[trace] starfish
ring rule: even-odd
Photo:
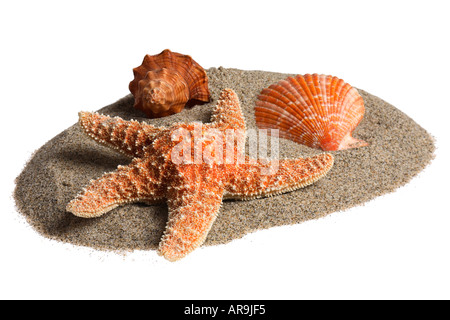
[[[96,141],[112,148],[132,158],[131,163],[125,166],[119,165],[116,171],[107,173],[95,180],[91,180],[87,187],[67,205],[67,210],[77,216],[87,218],[98,217],[120,205],[136,202],[157,203],[167,201],[169,213],[167,225],[158,248],[158,253],[171,262],[184,257],[203,243],[220,210],[223,199],[233,199],[246,200],[276,195],[298,189],[313,183],[322,177],[331,169],[334,160],[332,154],[322,154],[308,158],[271,160],[259,159],[251,159],[245,155],[245,122],[236,93],[230,89],[224,89],[214,109],[210,123],[176,123],[168,127],[157,127],[143,122],[123,120],[119,117],[111,117],[95,113],[79,112],[79,123],[86,133]],[[209,132],[221,133],[224,141],[218,140],[218,135]],[[220,150],[226,150],[225,156]]]

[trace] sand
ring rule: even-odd
[[[229,200],[224,202],[221,211],[206,240],[205,245],[222,244],[241,237],[250,232],[275,226],[295,224],[360,205],[381,195],[392,192],[407,183],[431,162],[435,148],[433,138],[413,120],[393,106],[363,90],[359,90],[365,103],[367,113],[353,135],[370,143],[370,147],[334,152],[335,165],[325,178],[306,188],[274,197],[243,202]],[[66,204],[92,179],[97,178],[106,172],[115,170],[118,165],[129,163],[129,159],[94,142],[83,133],[76,123],[58,135],[37,150],[17,179],[14,195],[18,210],[39,233],[51,239],[94,248],[119,251],[156,249],[164,230],[168,214],[166,205],[152,206],[138,203],[119,207],[101,217],[93,219],[79,218],[65,211]],[[176,121],[190,122],[195,121],[209,122],[211,111],[222,89],[227,87],[235,90],[239,97],[248,128],[256,128],[253,113],[254,102],[258,93],[264,88],[289,75],[260,71],[246,71],[219,67],[207,70],[213,102],[187,109],[176,115],[159,119],[145,119],[143,114],[133,109],[133,97],[129,95],[110,105],[99,110],[104,114],[145,121],[155,125],[168,125]],[[281,138],[280,143],[280,157],[294,158],[316,154],[321,152]]]

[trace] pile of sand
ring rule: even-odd
[[[304,189],[274,197],[243,202],[239,201],[225,201],[219,215],[204,243],[208,245],[224,243],[259,229],[282,225],[299,223],[362,204],[374,198],[392,191],[408,182],[432,160],[435,147],[431,136],[409,117],[391,105],[365,91],[359,90],[365,102],[366,115],[353,135],[370,143],[370,147],[334,152],[335,165],[325,178]],[[79,218],[65,211],[66,204],[92,179],[97,178],[106,172],[115,170],[118,165],[129,163],[129,159],[96,143],[85,135],[77,123],[55,137],[36,152],[16,181],[15,197],[18,209],[38,232],[47,237],[61,241],[102,249],[115,250],[156,249],[164,230],[167,219],[167,209],[166,205],[152,206],[141,204],[126,205],[115,209],[101,217],[93,219]],[[248,128],[256,128],[253,109],[255,100],[260,91],[271,84],[287,77],[287,74],[219,68],[212,68],[207,71],[213,102],[187,109],[176,115],[159,119],[145,119],[142,113],[133,109],[134,98],[130,95],[98,111],[102,113],[129,119],[144,120],[154,125],[167,125],[178,121],[187,122],[196,121],[209,122],[211,111],[222,89],[231,88],[238,94]],[[316,154],[321,152],[281,138],[279,156],[294,158]]]

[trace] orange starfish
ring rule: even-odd
[[[92,181],[78,196],[67,205],[67,210],[78,216],[88,218],[98,217],[120,205],[135,202],[157,203],[166,200],[169,208],[169,216],[167,225],[157,252],[172,262],[185,256],[203,243],[221,207],[222,199],[238,199],[245,200],[275,195],[294,190],[310,184],[324,176],[333,165],[333,155],[323,154],[309,158],[274,160],[250,159],[244,156],[245,140],[245,124],[237,95],[230,89],[226,89],[222,92],[209,124],[193,123],[176,123],[169,127],[158,127],[135,121],[126,121],[118,117],[113,118],[95,113],[80,112],[80,124],[87,134],[98,142],[113,148],[133,158],[131,163]],[[222,141],[213,132],[222,134]],[[225,156],[219,151],[226,150]]]

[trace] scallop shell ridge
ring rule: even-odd
[[[255,118],[257,126],[262,129],[279,129],[279,136],[311,147],[329,151],[339,150],[367,146],[367,142],[352,137],[353,132],[363,118],[365,110],[363,100],[356,89],[341,79],[329,75],[307,74],[287,78],[262,90],[256,102],[255,111]]]
[[[204,69],[188,55],[177,53],[167,49],[156,55],[146,55],[141,65],[133,69],[134,79],[129,83],[129,88],[135,99],[134,107],[144,112],[148,117],[153,118],[165,116],[180,112],[188,102],[208,102],[210,98],[207,75]]]

